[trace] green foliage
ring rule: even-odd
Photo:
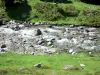
[[[5,1],[4,0],[0,0],[0,7],[5,7]]]
[[[99,16],[100,14],[100,9],[96,9],[84,8],[83,11],[83,15],[88,16],[88,15],[92,15]]]
[[[8,19],[14,19],[14,20],[27,20],[32,22],[37,22],[37,21],[44,21],[44,20],[49,20],[49,21],[46,22],[53,23],[53,24],[57,23],[57,24],[62,24],[63,25],[63,24],[66,24],[67,25],[67,24],[75,24],[75,25],[81,25],[82,24],[84,25],[85,24],[85,25],[89,25],[90,24],[90,25],[95,25],[98,24],[100,26],[99,24],[99,14],[98,14],[98,8],[100,9],[100,6],[99,5],[92,5],[92,4],[84,3],[79,0],[9,0],[10,1],[11,1],[10,4],[11,6],[9,6],[9,3],[7,7],[5,7],[5,1],[7,2],[8,0],[0,0],[0,18],[2,16],[2,14],[5,14],[5,19],[9,20]],[[38,6],[41,8],[42,7],[40,2],[42,2],[42,5],[44,4],[44,7],[43,10],[41,9],[43,11],[44,10],[44,8],[49,10],[46,10],[45,12],[42,12],[46,14],[43,14],[39,12],[36,9],[33,8],[34,5],[36,6],[37,3],[39,3],[40,5],[37,5]],[[49,8],[49,6],[47,6],[47,4],[50,4],[54,6],[53,9]],[[93,13],[95,11],[95,14],[93,15],[94,16],[90,15],[90,12],[91,12],[90,10],[93,10]],[[22,14],[26,14],[27,16],[26,17],[22,17]],[[69,13],[70,16],[68,16],[68,14],[66,14],[66,10],[68,10],[67,13]],[[97,21],[93,22],[94,20],[93,20],[94,18],[97,18],[95,20]],[[75,9],[74,12],[73,11],[74,8],[73,8],[73,6],[75,6]],[[94,0],[95,2],[100,1],[100,0],[96,0],[96,1]],[[67,8],[69,6],[69,8],[68,9],[64,9]],[[84,1],[88,1],[88,0],[84,0]],[[57,2],[54,4],[55,1]],[[77,13],[76,15],[73,14]],[[73,16],[70,15],[70,14],[72,14]],[[70,4],[72,7],[70,7]],[[85,7],[88,7],[88,8],[85,8]],[[45,2],[47,2],[47,4]],[[13,4],[12,6],[11,4]],[[6,9],[5,11],[4,9]],[[79,12],[77,13],[77,11]],[[69,13],[70,11],[71,13]],[[90,15],[89,17],[88,15]],[[89,19],[89,21],[87,19]],[[51,22],[50,20],[52,20]],[[68,2],[71,1],[71,2]],[[31,10],[32,7],[32,10]],[[11,3],[11,2],[13,2]],[[4,7],[2,8],[2,7]],[[58,8],[56,9],[56,8]],[[88,10],[88,9],[90,9]],[[81,10],[79,11],[79,10]],[[52,13],[54,13],[52,14]],[[50,14],[48,15],[48,14]],[[92,17],[90,18],[90,17]],[[90,20],[90,19],[92,19]],[[27,2],[26,2],[27,1]],[[43,1],[44,1],[44,2]],[[78,1],[79,1],[79,2]],[[2,3],[3,2],[3,3]],[[99,2],[98,3],[99,3]],[[7,4],[7,3],[6,3]],[[46,4],[46,5],[45,4]],[[37,7],[38,8],[38,7]],[[50,10],[49,9],[50,9]],[[83,10],[84,9],[84,10]],[[3,11],[2,11],[3,10]],[[20,11],[20,12],[19,12]],[[36,13],[35,13],[36,12]],[[81,12],[81,13],[80,13]],[[56,13],[56,14],[55,14]],[[95,14],[96,14],[96,15]],[[98,15],[97,14],[98,14]],[[95,16],[94,15],[95,15]],[[37,17],[38,16],[38,17]],[[93,23],[92,23],[93,22]]]
[[[35,12],[36,16],[37,16],[42,19],[45,20],[47,20],[52,21],[57,20],[61,18],[70,17],[78,16],[79,12],[78,8],[77,10],[75,6],[69,5],[63,9],[63,8],[58,6],[57,4],[45,3],[37,3],[37,5],[36,3],[34,7],[36,10],[36,14]]]
[[[63,2],[64,3],[68,1],[69,0],[42,0],[40,1],[52,2]]]
[[[75,6],[71,5],[70,5],[65,8],[65,12],[67,16],[70,16],[75,17],[73,16],[78,16],[79,12],[78,8],[77,10]]]
[[[89,16],[85,16],[82,21],[83,23],[84,24],[90,26],[100,26],[100,16],[91,15]]]
[[[84,17],[83,16],[82,22],[85,24],[95,26],[99,26],[100,24],[100,9],[94,9],[84,8],[83,13],[82,13]]]
[[[36,3],[34,7],[36,10],[36,16],[37,16],[42,19],[45,20],[50,20],[48,21],[52,20],[50,21],[56,20],[63,17],[59,10],[61,9],[59,8],[58,8],[57,4],[43,3]]]

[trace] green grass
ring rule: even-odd
[[[98,75],[100,75],[99,71],[100,73],[100,55],[94,55],[82,54],[78,54],[74,55],[66,54],[50,55],[52,56],[48,55],[35,55],[35,56],[33,55],[23,54],[7,53],[5,54],[0,54],[0,75],[96,75],[95,73],[99,73]],[[81,64],[85,64],[85,66],[83,68],[85,69],[81,70],[63,70],[64,66],[67,65],[73,65],[79,67],[80,65]],[[42,67],[40,68],[35,68],[33,67],[35,63],[36,65],[37,63],[41,63],[42,65]],[[20,72],[19,69],[19,68],[23,68],[21,67],[25,67],[29,69],[30,70],[24,70]]]
[[[6,11],[2,11],[4,9],[0,8],[0,12],[1,10],[2,12],[0,14],[5,13],[5,17],[9,19],[22,20],[30,20],[28,21],[33,22],[44,21],[42,19],[38,18],[34,18],[35,14],[34,16],[35,12],[34,5],[39,2],[42,2],[39,0],[29,0],[28,3],[29,4],[23,7],[25,8],[21,7],[16,9],[12,7],[10,10]],[[88,4],[81,2],[77,2],[79,1],[72,0],[72,3],[58,3],[59,7],[63,7],[64,8],[69,5],[73,5],[74,6],[79,10],[82,12],[83,9],[88,7],[88,8],[92,9],[96,9],[100,8],[100,5],[96,5]],[[80,23],[80,18],[82,18],[82,15],[80,15],[76,17],[67,17],[64,19],[60,19],[56,21],[47,21],[50,23],[67,24],[73,24],[78,25],[76,24],[81,25],[82,23],[81,21]],[[24,19],[21,14],[23,13],[26,13],[27,15]]]

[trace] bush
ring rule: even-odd
[[[71,17],[75,16],[78,16],[79,12],[79,10],[77,10],[75,6],[70,5],[65,8],[65,12],[67,16],[73,16]]]
[[[86,8],[84,9],[82,15],[83,13],[82,23],[88,25],[96,26],[100,26],[100,9],[92,9]]]
[[[63,17],[63,16],[60,11],[61,10],[57,5],[57,4],[43,3],[37,3],[37,5],[36,3],[34,7],[36,10],[36,14],[35,12],[36,16],[37,16],[42,19],[45,20],[50,20],[48,21],[56,20]]]
[[[82,14],[86,16],[90,15],[94,15],[99,16],[100,14],[100,9],[94,9],[84,8]]]
[[[69,0],[42,0],[40,1],[52,2],[60,2],[64,3],[68,1]]]
[[[92,16],[87,16],[87,17],[83,19],[84,23],[85,24],[95,26],[100,26],[100,16],[94,16],[96,15]]]

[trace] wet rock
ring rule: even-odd
[[[47,44],[48,46],[52,45],[52,42],[48,42]]]
[[[95,32],[89,32],[88,34],[89,36],[96,37],[97,35],[97,33]]]
[[[82,26],[77,27],[78,30],[83,30],[85,28]]]
[[[71,49],[70,48],[68,52],[73,55],[77,52],[74,50],[76,49],[72,48]]]
[[[70,25],[70,28],[73,28],[74,26],[75,25]]]
[[[4,20],[0,19],[0,26],[3,25],[3,21]]]
[[[1,48],[6,48],[6,45],[4,43],[2,46],[1,44]]]
[[[42,33],[40,29],[37,29],[36,32],[36,36],[41,35],[42,35]]]
[[[42,45],[46,42],[42,39],[38,41],[38,45]]]
[[[21,25],[18,25],[20,29],[21,29],[25,27],[23,24],[19,24]]]
[[[96,28],[91,27],[93,28],[88,28],[86,29],[90,32],[92,32],[96,30]]]

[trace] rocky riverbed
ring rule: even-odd
[[[95,27],[76,26],[71,25],[59,26],[50,25],[49,26],[45,25],[33,25],[28,27],[23,24],[6,24],[8,25],[4,25],[0,26],[0,51],[3,52],[9,51],[13,51],[20,54],[24,53],[33,54],[50,54],[54,53],[67,52],[73,54],[78,53],[76,52],[81,52],[90,51],[88,52],[96,51],[100,51],[100,27],[97,28]]]

